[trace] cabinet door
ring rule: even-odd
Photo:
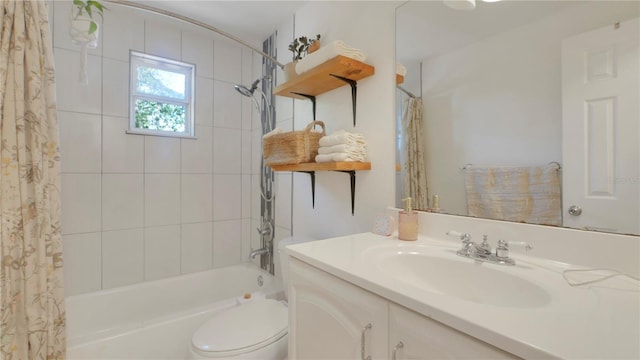
[[[290,267],[289,308],[290,320],[289,359],[362,359],[362,342],[364,338],[364,358],[371,356],[372,359],[387,359],[388,328],[387,305],[386,300],[291,257]],[[371,323],[371,328],[365,329],[366,325]]]
[[[422,360],[431,359],[519,359],[514,355],[508,353],[438,322],[395,304],[389,304],[389,358],[393,359],[393,350],[399,342],[404,343],[402,347],[397,349],[395,360],[418,359]]]

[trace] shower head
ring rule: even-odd
[[[241,85],[234,85],[234,88],[241,94],[247,97],[252,97],[254,93],[257,88],[257,86],[260,81],[260,79],[256,79],[252,84],[250,89],[245,86]]]

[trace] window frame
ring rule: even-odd
[[[193,64],[130,50],[129,93],[129,128],[127,133],[133,134],[185,138],[195,138],[195,121],[194,117],[195,101],[195,64]],[[136,127],[136,121],[135,117],[137,100],[146,100],[165,104],[185,106],[185,130],[182,132],[163,130],[145,129]],[[185,99],[181,100],[167,97],[142,93],[137,91],[138,78],[137,75],[137,69],[138,65],[143,65],[148,67],[171,72],[185,74]]]

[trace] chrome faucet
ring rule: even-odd
[[[261,255],[267,254],[269,253],[269,249],[267,248],[262,248],[258,249],[251,251],[249,257],[250,259],[254,259],[256,256]]]
[[[531,245],[522,241],[511,241],[499,240],[496,247],[495,252],[493,252],[488,242],[488,236],[483,234],[483,241],[479,244],[472,242],[470,234],[466,233],[462,233],[455,231],[447,231],[447,235],[459,238],[462,242],[462,248],[455,253],[459,256],[470,258],[474,260],[494,263],[504,265],[515,265],[515,260],[509,257],[509,245],[519,245],[524,247],[526,251],[533,249]]]

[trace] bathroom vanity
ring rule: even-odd
[[[452,240],[421,235],[416,242],[407,242],[370,233],[359,234],[290,246],[290,287],[289,291],[290,331],[289,359],[319,358],[330,359],[374,359],[483,358],[489,359],[522,358],[640,358],[640,302],[638,282],[627,277],[617,276],[589,285],[573,286],[568,284],[600,278],[609,274],[596,272],[562,274],[565,270],[582,268],[561,262],[517,254],[513,254],[516,264],[511,266],[476,261],[455,255],[460,245]]]

